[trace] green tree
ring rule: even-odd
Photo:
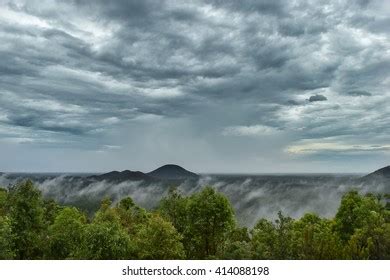
[[[222,194],[216,192],[212,187],[206,187],[199,193],[193,194],[189,199],[187,216],[188,214],[188,225],[185,230],[184,237],[185,247],[189,258],[202,259],[216,256],[218,251],[223,250],[228,237],[230,233],[235,227],[234,212],[228,199]]]
[[[346,247],[347,254],[348,258],[355,259],[390,259],[390,224],[385,222],[383,217],[378,213],[372,211],[367,219],[370,220],[363,227],[356,229],[354,233],[350,238]]]
[[[302,218],[294,222],[293,229],[292,243],[293,251],[293,259],[339,259],[343,258],[343,249],[341,241],[336,233],[332,230],[333,226],[333,222],[326,219],[322,219],[315,214],[304,214]]]
[[[275,220],[277,236],[277,245],[275,253],[275,258],[278,259],[293,259],[292,250],[292,241],[291,243],[293,230],[293,219],[290,217],[284,216],[279,210],[278,215],[278,219]]]
[[[0,187],[0,216],[5,216],[7,212],[7,205],[8,191],[5,189]]]
[[[147,211],[143,208],[136,205],[130,197],[126,197],[119,202],[116,207],[114,211],[115,211],[119,217],[121,225],[126,229],[131,236],[136,234],[141,226],[148,220],[148,215]]]
[[[98,211],[96,211],[93,221],[95,223],[102,223],[106,222],[116,224],[120,224],[120,218],[118,214],[115,210],[115,209],[111,207],[112,202],[110,198],[106,196],[101,202],[101,203],[100,207]]]
[[[356,191],[350,191],[343,196],[341,202],[340,206],[336,214],[335,219],[335,230],[339,233],[340,237],[343,242],[347,242],[357,229],[364,227],[370,223],[370,217],[374,212],[379,213],[382,215],[384,214],[384,209],[383,205],[381,205],[376,197],[372,195],[362,196]]]
[[[103,260],[131,259],[135,258],[135,245],[133,240],[131,240],[126,230],[121,225],[119,216],[114,209],[110,207],[111,202],[108,198],[102,201],[101,207],[97,212],[92,223],[87,225],[85,228],[85,234],[81,245],[77,254],[78,258],[84,259]]]
[[[360,195],[357,191],[351,191],[344,195],[335,218],[336,223],[335,228],[345,245],[345,251],[348,258],[355,259],[388,259],[390,250],[389,229],[389,212],[381,201],[382,196],[378,195],[368,194],[364,196]]]
[[[84,214],[74,207],[64,207],[58,214],[55,218],[54,224],[50,226],[48,231],[49,239],[49,243],[47,257],[51,259],[71,259],[76,257],[79,246],[83,243],[84,240],[86,223],[87,220]]]
[[[240,241],[234,241],[228,240],[222,253],[218,255],[218,259],[229,260],[248,260],[252,259],[251,246],[252,245],[248,242]]]
[[[40,191],[36,189],[31,180],[26,181],[18,184],[12,188],[9,193],[9,216],[11,221],[12,231],[15,236],[16,258],[19,259],[40,259],[43,255],[45,242],[44,241],[44,236],[45,226],[43,202]]]
[[[293,219],[289,217],[284,216],[281,212],[278,212],[278,218],[273,223],[265,219],[260,219],[255,226],[252,232],[252,245],[253,257],[256,259],[293,259],[292,250],[293,221]]]
[[[0,259],[3,260],[8,260],[13,259],[16,255],[14,249],[14,241],[13,243],[14,237],[12,231],[10,219],[8,217],[0,215]]]
[[[168,195],[161,200],[159,207],[159,211],[163,217],[167,219],[172,223],[179,233],[184,234],[187,226],[188,226],[188,205],[189,199],[183,196],[177,188],[173,187],[169,189]]]
[[[237,227],[231,231],[223,249],[218,252],[218,259],[233,259],[237,260],[246,259],[250,259],[252,258],[250,238],[248,230],[246,227]]]
[[[55,200],[53,199],[43,200],[44,214],[44,220],[46,225],[48,226],[54,223],[54,221],[57,215],[63,207],[59,206]]]
[[[259,220],[251,232],[252,237],[251,242],[251,246],[253,253],[253,259],[274,259],[276,258],[275,254],[277,245],[277,233],[275,225],[271,222],[263,218]]]
[[[388,211],[390,211],[390,194],[385,194],[384,197],[385,205],[385,209]],[[390,222],[390,220],[386,221],[389,222]]]
[[[165,260],[174,259],[183,259],[185,255],[183,244],[181,242],[182,237],[176,230],[171,223],[165,220],[158,215],[152,215],[142,227],[137,234],[137,239],[138,257],[141,259],[161,259]]]

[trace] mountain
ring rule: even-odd
[[[126,181],[140,181],[142,180],[149,181],[154,179],[144,173],[139,171],[134,171],[126,170],[121,172],[115,171],[99,175],[96,175],[90,176],[87,178],[99,181],[121,182]]]
[[[363,179],[390,179],[390,166],[386,166],[386,167],[379,169],[363,177]]]
[[[121,172],[115,171],[110,172],[99,175],[88,176],[87,179],[95,181],[104,181],[113,182],[117,183],[127,181],[145,181],[168,180],[177,180],[196,179],[200,176],[183,168],[177,165],[169,164],[161,167],[151,172],[145,174],[145,173],[138,171],[134,171],[126,170]]]
[[[161,167],[151,172],[147,173],[148,176],[158,179],[169,180],[175,180],[192,179],[196,179],[200,176],[195,173],[189,171],[177,165],[172,164],[168,164]]]

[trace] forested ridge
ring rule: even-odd
[[[199,192],[186,197],[173,187],[166,196],[162,198],[158,207],[149,211],[136,205],[130,197],[125,198],[114,205],[109,197],[103,200],[99,209],[91,217],[76,207],[60,205],[53,200],[44,199],[39,191],[29,179],[6,189],[0,187],[0,259],[390,259],[390,214],[389,195],[359,194],[356,190],[345,193],[334,218],[328,219],[309,213],[298,219],[293,219],[280,213],[275,221],[260,219],[252,229],[240,227],[235,218],[234,211],[228,199],[221,193],[216,192],[212,187],[205,187]]]

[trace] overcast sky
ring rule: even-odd
[[[100,172],[125,169],[149,171],[165,163],[175,163],[197,172],[243,172],[247,173],[288,172],[369,172],[390,163],[390,0],[331,1],[250,0],[178,1],[125,0],[117,1],[46,1],[42,0],[12,1],[0,0],[0,171],[92,171]]]

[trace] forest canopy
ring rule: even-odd
[[[234,210],[226,196],[209,186],[204,187],[201,191],[188,196],[183,196],[177,188],[171,188],[168,194],[162,198],[157,209],[147,210],[138,206],[131,197],[127,197],[114,204],[110,198],[103,199],[99,208],[93,215],[89,215],[81,209],[66,205],[60,205],[53,200],[45,199],[32,181],[28,180],[7,188],[0,188],[0,259],[205,259],[390,259],[390,207],[387,195],[360,194],[356,191],[351,191],[343,195],[336,216],[331,219],[320,217],[314,213],[308,213],[296,220],[279,212],[276,220],[260,219],[252,229],[241,227],[235,218]]]

